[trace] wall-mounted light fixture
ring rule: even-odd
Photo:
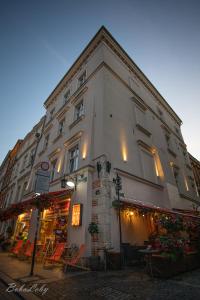
[[[87,177],[83,177],[85,176],[82,174],[81,175],[77,175],[69,176],[64,175],[62,179],[61,180],[61,188],[65,188],[68,187],[72,189],[76,190],[77,184],[80,182],[84,182],[82,181],[86,182],[87,181]]]

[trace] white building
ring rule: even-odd
[[[192,210],[194,205],[199,203],[187,149],[181,133],[181,120],[148,79],[106,29],[102,27],[97,33],[55,88],[44,104],[46,109],[46,118],[31,176],[23,170],[23,175],[17,180],[18,188],[24,190],[23,186],[29,182],[30,190],[34,191],[35,173],[43,161],[49,162],[51,174],[50,192],[61,190],[61,178],[77,180],[76,189],[71,197],[67,221],[67,243],[86,244],[86,255],[90,255],[97,247],[107,245],[119,250],[119,230],[117,213],[112,204],[116,197],[113,179],[118,172],[122,180],[121,200],[129,205],[134,204],[152,206],[170,209],[187,209]],[[126,218],[122,213],[122,242],[141,243],[147,238],[147,232],[141,226],[140,221],[134,230],[131,222],[127,222]],[[82,223],[75,227],[72,220],[73,204],[82,203]],[[91,222],[98,223],[99,233],[97,239],[92,239],[88,231],[88,227]],[[19,156],[19,161],[29,159],[23,151]]]

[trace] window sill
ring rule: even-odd
[[[167,149],[168,151],[172,156],[176,158],[177,156],[175,152],[169,148]]]
[[[45,150],[44,148],[41,152],[40,151],[38,155],[40,156],[45,153],[46,148]]]
[[[70,130],[77,124],[84,119],[85,115],[82,115],[82,116],[75,120],[69,127]]]
[[[53,120],[53,118],[51,118],[45,125],[45,130]]]
[[[68,111],[70,107],[69,106],[70,100],[69,98],[67,102],[63,104],[56,114],[56,118],[58,119],[61,119],[64,114]]]
[[[53,143],[56,143],[62,136],[63,138],[63,133],[60,133],[53,141]]]
[[[190,196],[186,195],[182,193],[180,193],[180,197],[184,198],[191,201],[199,204],[199,201],[196,200]]]
[[[143,133],[149,137],[151,137],[152,134],[146,129],[144,127],[137,123],[136,125],[137,129],[141,131]]]

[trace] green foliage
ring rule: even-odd
[[[169,232],[167,233],[173,233],[184,230],[184,226],[182,218],[178,216],[170,216],[162,215],[159,219],[159,224]]]
[[[96,222],[91,222],[89,225],[88,230],[91,235],[96,234],[100,233],[99,232],[98,224],[94,223]]]

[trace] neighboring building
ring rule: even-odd
[[[193,177],[191,178],[190,179],[196,187],[197,191],[197,194],[200,195],[200,162],[190,154],[189,155],[190,160],[192,168],[192,170],[194,175],[194,179]]]
[[[9,188],[12,178],[13,168],[14,170],[17,158],[17,155],[22,142],[22,140],[18,140],[16,144],[13,149],[9,151],[0,168],[0,186],[1,200],[0,204],[2,208],[6,208],[11,202],[10,196],[11,197]]]
[[[7,157],[4,161],[1,166],[0,174],[1,190],[1,207],[5,209],[9,207],[13,204],[23,201],[31,192],[31,187],[30,189],[29,183],[31,176],[31,172],[35,157],[38,144],[42,134],[43,125],[45,118],[43,117],[38,124],[36,124],[32,130],[26,136],[23,140],[19,140],[16,144],[14,148],[8,153]],[[1,225],[1,231],[3,231],[5,226],[11,226],[15,225],[9,221],[6,224],[5,221],[2,227]]]
[[[76,188],[71,198],[59,204],[57,208],[44,212],[41,224],[41,236],[46,242],[45,231],[50,239],[55,231],[55,225],[53,220],[65,217],[67,237],[68,243],[86,244],[86,256],[90,255],[97,247],[106,246],[119,250],[119,231],[117,214],[112,204],[116,197],[113,179],[118,172],[122,180],[121,200],[129,206],[136,204],[149,205],[166,209],[193,209],[193,205],[200,202],[195,187],[190,179],[193,175],[191,165],[186,146],[181,133],[181,120],[148,79],[106,29],[102,27],[81,54],[45,102],[46,118],[43,133],[38,145],[37,153],[31,175],[20,168],[17,172],[23,172],[18,179],[17,184],[20,189],[29,181],[28,176],[30,176],[30,191],[34,191],[35,179],[35,173],[40,168],[42,160],[50,163],[50,192],[61,191],[61,179],[73,179],[76,183]],[[122,213],[122,230],[123,242],[142,243],[147,237],[147,231],[139,220],[138,227],[131,222],[127,222],[126,216]],[[96,239],[91,239],[87,228],[92,221],[97,223],[100,231]],[[19,161],[25,160],[25,151],[19,155]],[[79,217],[79,208],[82,213],[81,223]],[[16,201],[20,201],[21,197],[16,197]]]

